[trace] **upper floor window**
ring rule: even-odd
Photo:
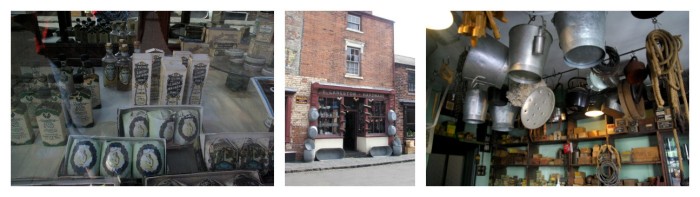
[[[348,14],[347,17],[347,28],[358,31],[361,31],[361,17],[356,15]]]
[[[346,74],[358,76],[360,75],[360,67],[361,49],[356,47],[347,46],[346,49]]]
[[[410,70],[406,73],[408,73],[408,92],[411,93],[415,93],[415,72]]]

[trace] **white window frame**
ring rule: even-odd
[[[362,30],[362,17],[358,15],[352,14],[347,14],[346,21],[346,30],[359,33],[363,33]],[[350,20],[350,16],[353,16],[358,18],[359,19],[359,23],[351,22]],[[358,29],[354,29],[349,27],[349,23],[357,24],[358,25]]]
[[[347,78],[364,79],[361,75],[362,71],[362,56],[364,53],[364,49],[365,43],[363,42],[353,40],[345,39],[345,45],[343,53],[347,55],[346,53],[349,47],[359,48],[360,50],[360,61],[358,67],[358,75],[348,73],[347,70],[347,58],[348,57],[344,56],[344,60],[346,63],[345,77]]]

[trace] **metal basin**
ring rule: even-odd
[[[602,62],[605,56],[604,45],[605,47],[605,38],[606,12],[600,11],[592,12],[570,11],[564,11],[560,12],[556,12],[552,20],[558,32],[559,45],[564,53],[564,58],[565,62],[568,66],[580,69],[590,68]]]
[[[508,64],[509,64],[508,77],[513,81],[524,84],[531,84],[539,82],[544,68],[552,41],[552,36],[544,27],[540,26],[526,24],[522,24],[512,28],[509,33],[509,37]]]
[[[391,156],[393,153],[393,151],[391,147],[387,146],[379,146],[375,147],[372,147],[369,151],[370,156],[375,157]]]
[[[327,148],[323,149],[319,149],[317,152],[316,150],[316,159],[320,161],[327,160],[331,160],[340,159],[344,158],[344,154],[345,154],[344,150],[341,148]]]
[[[507,105],[501,106],[491,106],[491,108],[492,130],[506,132],[511,130],[514,126],[515,119],[519,110],[517,107],[513,106],[509,103]]]
[[[475,47],[470,49],[464,63],[462,77],[469,79],[473,79],[478,76],[482,76],[484,81],[498,87],[504,83],[507,75],[508,67],[507,61],[508,59],[508,47],[494,39],[494,38],[488,35],[486,37],[479,39],[479,44]]]
[[[473,88],[468,90],[465,97],[464,108],[464,112],[463,110],[464,115],[463,119],[466,123],[473,124],[481,124],[485,122],[486,116],[487,107],[488,105],[486,92],[483,91],[477,88]]]

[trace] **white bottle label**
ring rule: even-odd
[[[106,65],[105,63],[104,74],[105,75],[104,77],[109,81],[114,81],[116,77],[116,72],[115,63],[107,63]]]
[[[12,111],[11,118],[11,139],[12,143],[19,144],[24,144],[31,140],[31,128],[28,121],[26,114],[21,114],[13,112]]]
[[[70,110],[69,110],[73,123],[79,126],[86,126],[93,123],[93,119],[91,99],[87,98],[86,95],[80,94],[76,94],[78,95],[71,96],[70,101]]]
[[[64,124],[64,119],[63,115],[60,111],[53,109],[37,109],[36,116],[37,121],[41,137],[43,142],[49,145],[58,145],[66,141],[67,134],[67,130]]]

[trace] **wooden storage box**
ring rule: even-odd
[[[632,158],[631,154],[632,155],[631,151],[625,151],[621,153],[621,162],[630,162],[632,161],[631,156]]]
[[[635,148],[632,149],[632,161],[635,162],[642,162],[659,161],[660,159],[658,147],[654,146],[653,147],[649,147]]]
[[[622,182],[623,182],[623,186],[636,186],[638,181],[637,179],[623,179]]]
[[[592,160],[591,157],[585,156],[585,157],[583,156],[579,158],[578,163],[578,164],[583,165],[592,164]]]

